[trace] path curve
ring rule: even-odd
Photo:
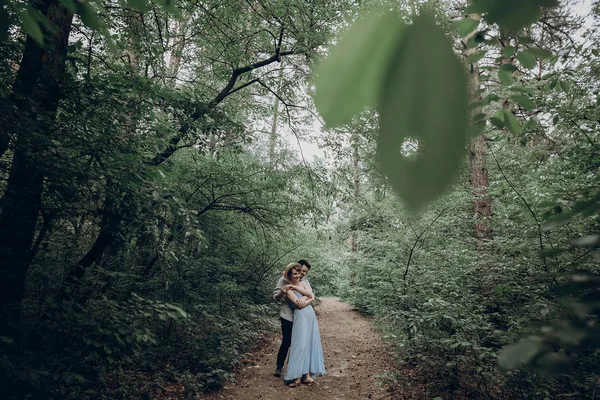
[[[280,341],[280,335],[269,336],[248,358],[243,361],[242,365],[235,373],[236,382],[228,384],[218,392],[205,396],[207,400],[253,399],[270,400],[293,399],[337,400],[346,399],[388,399],[401,398],[391,387],[382,387],[381,380],[375,377],[392,369],[392,357],[367,319],[337,298],[331,297],[322,297],[320,305],[316,307],[321,334],[327,375],[317,378],[319,384],[311,386],[302,385],[296,388],[289,388],[285,386],[282,379],[272,376],[276,354]]]

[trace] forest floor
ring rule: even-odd
[[[321,334],[326,370],[326,375],[317,378],[317,383],[310,386],[302,385],[295,388],[288,388],[282,379],[273,376],[276,355],[280,341],[280,335],[268,335],[242,363],[242,365],[235,373],[235,382],[226,385],[219,391],[205,396],[206,400],[253,399],[269,400],[296,399],[308,400],[313,399],[331,400],[350,399],[416,399],[421,397],[408,396],[389,380],[384,379],[386,372],[394,371],[393,357],[367,319],[337,298],[320,298],[321,302],[316,308]]]

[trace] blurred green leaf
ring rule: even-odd
[[[512,72],[508,71],[505,69],[499,69],[498,74],[498,78],[501,84],[507,86],[511,84],[512,84],[513,80],[512,76]]]
[[[508,45],[503,50],[503,55],[506,57],[512,57],[515,53],[516,49],[514,46]]]
[[[468,126],[468,103],[467,84],[462,65],[453,52],[451,43],[430,14],[422,12],[407,29],[389,71],[387,80],[388,84],[381,101],[380,126],[377,148],[378,157],[391,185],[408,206],[414,209],[422,207],[435,198],[449,185],[461,162],[464,153]],[[418,151],[416,157],[406,158],[401,153],[403,144],[410,139],[418,141]]]
[[[486,122],[484,121],[480,121],[473,123],[470,127],[469,132],[469,136],[472,137],[476,137],[484,133],[485,132]]]
[[[492,102],[500,100],[500,97],[496,94],[492,93],[490,94],[489,94],[482,99],[482,102],[487,105],[488,104],[489,104]]]
[[[529,338],[522,340],[518,343],[505,347],[500,353],[498,357],[498,364],[500,368],[506,371],[512,370],[518,368],[534,359],[543,349],[543,343],[541,338],[537,337],[529,337]]]
[[[104,26],[103,22],[99,17],[97,12],[94,8],[87,0],[83,2],[77,2],[77,11],[79,14],[83,23],[88,27],[95,30],[100,30]]]
[[[528,68],[526,69],[531,69],[535,67],[537,63],[535,57],[529,53],[525,51],[524,51],[517,53],[517,58],[523,67]]]
[[[471,33],[476,30],[480,23],[480,20],[475,20],[471,18],[466,18],[461,20],[454,22],[453,26],[458,29],[458,32],[461,37],[466,37]]]
[[[503,109],[504,115],[504,121],[505,125],[512,133],[517,134],[521,133],[521,126],[519,122],[515,116],[511,111],[507,109]]]
[[[561,80],[560,81],[559,79],[558,84],[563,92],[568,93],[570,90],[570,85],[567,81]]]
[[[466,10],[467,13],[479,13],[484,14],[484,19],[491,23],[495,23],[502,27],[511,31],[517,31],[526,24],[531,23],[539,19],[541,15],[541,8],[550,8],[558,5],[558,0],[471,0],[471,4]]]
[[[472,120],[475,122],[479,122],[484,121],[485,123],[486,115],[485,113],[478,113],[472,117]]]
[[[509,63],[505,63],[500,65],[500,70],[506,71],[511,73],[518,70],[518,68],[513,64]]]
[[[552,353],[548,353],[543,355],[538,359],[536,364],[540,366],[541,371],[545,377],[552,376],[556,376],[568,373],[569,369],[569,359],[564,354]],[[570,393],[561,394],[557,397],[568,398],[574,397],[577,398],[581,398],[581,393],[577,392],[572,392]]]
[[[535,119],[531,118],[532,119],[529,119],[523,124],[522,129],[522,133],[528,132],[533,130],[536,126],[539,126],[539,124]]]
[[[374,104],[380,93],[383,78],[391,57],[401,38],[402,23],[395,12],[387,12],[382,15],[381,11],[375,10],[359,20],[341,38],[330,50],[329,56],[317,66],[316,91],[314,98],[315,104],[318,110],[323,117],[328,127],[333,128],[349,122],[352,117],[360,113],[366,106]]]
[[[573,244],[578,246],[593,247],[600,245],[600,236],[598,235],[587,235],[589,236],[585,236],[573,239],[571,241]]]
[[[544,231],[548,231],[556,227],[561,225],[566,221],[572,218],[573,217],[573,213],[569,212],[562,212],[554,215],[547,221],[542,225],[542,230]]]
[[[490,118],[490,122],[495,126],[500,129],[503,129],[505,126],[505,114],[504,116],[503,110],[499,110]]]
[[[468,58],[468,62],[471,64],[475,64],[479,61],[486,55],[486,51],[485,50],[481,50],[473,54],[471,54]]]
[[[569,249],[563,248],[556,248],[552,249],[548,249],[543,251],[538,251],[538,256],[541,258],[553,257],[557,255],[561,254],[568,250]]]
[[[530,36],[524,35],[517,35],[517,39],[520,44],[534,44],[535,42]]]
[[[537,58],[543,59],[547,59],[551,57],[552,53],[546,50],[539,48],[534,47],[523,50],[522,53],[526,53]]]
[[[504,127],[504,122],[498,118],[496,117],[491,117],[490,120],[491,123],[495,126],[500,129],[503,129]]]
[[[75,13],[77,10],[76,0],[60,0],[60,3],[68,10],[73,13]]]
[[[127,1],[130,7],[138,11],[143,12],[147,10],[148,8],[148,4],[146,0],[129,0]]]
[[[176,1],[174,0],[156,0],[156,2],[164,8],[167,12],[171,12],[172,13],[176,11],[175,4],[176,6]]]
[[[528,97],[529,96],[521,95],[511,95],[510,98],[518,104],[525,109],[530,110],[534,109],[536,106],[535,102]]]
[[[23,29],[27,35],[37,42],[41,47],[44,42],[43,34],[39,23],[35,19],[32,15],[33,12],[39,12],[29,6],[26,10],[17,12],[20,17]]]

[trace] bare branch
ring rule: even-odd
[[[174,135],[165,149],[146,162],[146,164],[155,166],[159,165],[170,157],[177,149],[177,145],[181,140],[189,131],[195,121],[204,117],[226,98],[232,91],[239,77],[243,74],[262,67],[266,66],[275,62],[279,62],[282,56],[298,54],[292,51],[282,52],[278,50],[274,55],[266,59],[241,67],[234,69],[228,82],[218,94],[209,102],[200,106],[180,128],[177,134]],[[283,28],[280,33],[280,41],[283,35]]]
[[[409,271],[410,264],[416,247],[419,242],[423,236],[438,219],[443,215],[447,208],[443,208],[438,214],[430,223],[421,233],[417,235],[415,231],[409,223],[409,225],[417,237],[416,237],[415,241],[410,249],[409,255],[406,267],[403,275],[403,279],[405,282]]]

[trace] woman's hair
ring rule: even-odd
[[[292,271],[296,268],[299,272],[301,269],[301,265],[297,263],[291,263],[287,265],[283,273],[283,277],[289,280],[289,278],[291,278]]]

